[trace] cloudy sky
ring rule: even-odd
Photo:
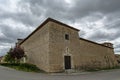
[[[17,38],[24,38],[34,30],[39,25],[46,19],[49,17],[53,18],[67,24],[72,26],[78,29],[80,29],[80,34],[79,32],[80,37],[81,37],[92,40],[93,41],[101,43],[105,41],[106,42],[111,42],[114,44],[115,52],[116,53],[120,53],[120,8],[120,0],[0,0],[0,56],[5,54],[8,50],[9,48],[14,46],[14,42],[15,43]]]

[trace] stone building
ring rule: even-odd
[[[81,38],[80,38],[78,34],[79,30],[63,23],[53,19],[49,18],[45,21],[35,30],[19,44],[21,45],[19,46],[23,47],[27,56],[28,57],[27,62],[28,63],[34,64],[41,69],[47,72],[59,72],[68,69],[77,69],[94,68],[104,68],[113,67],[117,65],[117,63],[114,54],[114,49],[111,43],[107,43],[101,44],[94,42]]]
[[[3,61],[3,56],[0,56],[0,63],[4,62]]]
[[[115,54],[116,59],[120,66],[120,54]]]

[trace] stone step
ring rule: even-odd
[[[77,71],[73,69],[68,69],[64,71],[67,73],[75,73]]]

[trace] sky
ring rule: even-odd
[[[100,43],[106,42],[110,42],[114,44],[114,50],[116,54],[120,54],[120,9],[120,0],[0,0],[0,56],[5,55],[9,48],[14,47],[14,45],[18,38],[24,38],[26,37],[34,30],[45,20],[49,17],[60,21],[74,27],[75,28],[80,29],[79,36],[86,39]]]

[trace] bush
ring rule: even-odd
[[[20,70],[30,72],[45,72],[41,70],[34,65],[33,64],[21,63],[22,64],[16,63],[1,63],[0,65],[8,67],[13,68],[17,70]]]
[[[15,59],[10,56],[11,55],[7,53],[5,56],[4,61],[8,63],[15,63]]]

